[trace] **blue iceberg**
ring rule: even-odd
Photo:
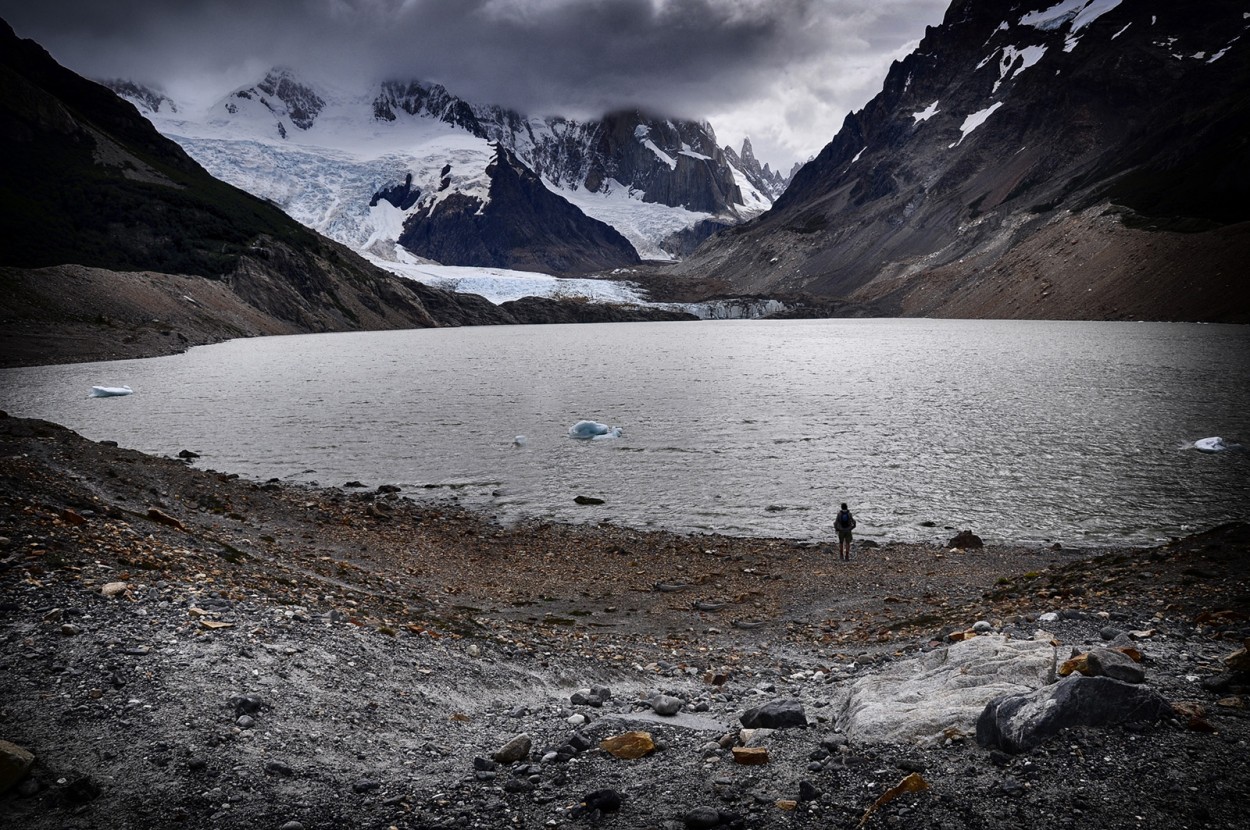
[[[568,429],[568,434],[570,438],[582,440],[598,440],[619,438],[622,433],[622,428],[618,426],[608,426],[602,423],[586,420],[580,420]]]

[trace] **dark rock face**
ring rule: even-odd
[[[398,242],[413,253],[452,265],[474,265],[574,273],[606,269],[639,263],[639,259],[631,244],[613,228],[588,216],[552,192],[508,149],[497,144],[497,155],[486,171],[490,179],[489,200],[484,204],[477,198],[456,192],[425,204],[408,219]]]
[[[421,195],[420,189],[413,186],[413,178],[411,173],[406,175],[405,183],[380,190],[374,195],[370,202],[371,208],[383,200],[402,210],[408,210],[416,204]]]
[[[288,70],[274,69],[255,87],[262,95],[261,100],[276,115],[284,110],[294,125],[305,130],[309,129],[325,105],[324,101],[309,87],[297,81]],[[281,103],[281,108],[268,100],[264,96],[271,96]]]
[[[1063,729],[1078,726],[1104,726],[1156,720],[1171,715],[1171,706],[1156,692],[1142,685],[1125,683],[1106,677],[1073,676],[1031,693],[999,697],[989,703],[977,722],[976,739],[981,746],[1017,753],[1029,750]]]
[[[469,104],[451,94],[441,85],[416,82],[387,81],[383,83],[379,94],[375,97],[373,106],[375,119],[390,121],[396,120],[396,110],[413,115],[428,115],[446,123],[463,129],[480,138],[490,138],[489,133]]]
[[[1010,0],[958,0],[939,27],[931,27],[915,52],[891,67],[881,92],[863,109],[849,115],[834,140],[801,169],[767,215],[719,235],[675,271],[681,275],[717,273],[742,291],[805,292],[890,302],[896,314],[957,313],[964,316],[1113,317],[1122,314],[1168,319],[1246,319],[1250,305],[1237,265],[1250,250],[1250,232],[1238,232],[1250,218],[1250,146],[1243,141],[1250,124],[1250,49],[1240,37],[1247,27],[1241,5],[1223,0],[1204,5],[1202,16],[1180,14],[1175,4],[1154,0],[1120,4],[1091,20],[1039,21]],[[1173,242],[1190,256],[1160,251],[1162,241]],[[1199,288],[1211,303],[1190,299]]]

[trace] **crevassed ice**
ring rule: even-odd
[[[1060,28],[1066,23],[1071,22],[1070,32],[1074,33],[1118,6],[1123,0],[1064,0],[1044,10],[1030,12],[1019,19],[1019,24],[1043,30],[1052,30]]]

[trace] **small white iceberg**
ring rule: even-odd
[[[570,438],[585,440],[598,440],[619,438],[624,430],[618,426],[608,426],[602,423],[582,419],[569,428],[568,433]]]
[[[1193,445],[1196,450],[1206,453],[1215,453],[1227,450],[1229,447],[1221,437],[1216,436],[1197,440]]]
[[[89,397],[106,397],[130,395],[134,392],[129,385],[118,387],[93,386]]]

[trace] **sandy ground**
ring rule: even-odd
[[[504,528],[451,502],[415,501],[403,493],[321,489],[255,482],[90,441],[44,422],[0,417],[0,738],[30,749],[38,759],[23,780],[0,796],[0,820],[24,827],[526,827],[601,824],[615,827],[856,826],[876,799],[912,771],[925,776],[928,790],[899,797],[866,820],[904,827],[1143,826],[1237,827],[1250,796],[1244,692],[1210,682],[1250,630],[1245,564],[1250,528],[1234,525],[1153,550],[955,549],[898,544],[859,548],[854,562],[797,542],[536,523]],[[1063,620],[1048,627],[1066,648],[1096,641],[1106,625],[1152,632],[1142,646],[1151,684],[1168,698],[1202,705],[1208,730],[1188,729],[1179,717],[1143,726],[1074,730],[1028,754],[1006,758],[961,738],[939,747],[848,744],[831,701],[843,684],[911,656],[945,646],[979,621],[1000,634],[1030,637],[1040,614],[1061,611]],[[775,732],[765,766],[743,766],[731,754],[743,710],[775,697],[801,701],[810,728]],[[600,739],[642,727],[660,747],[642,760],[623,761],[597,747]],[[520,761],[495,762],[491,755],[520,733],[533,739]],[[681,700],[681,715],[658,717],[651,704],[661,693]],[[573,697],[598,685],[611,689],[610,701]],[[622,803],[595,800],[606,789]]]

